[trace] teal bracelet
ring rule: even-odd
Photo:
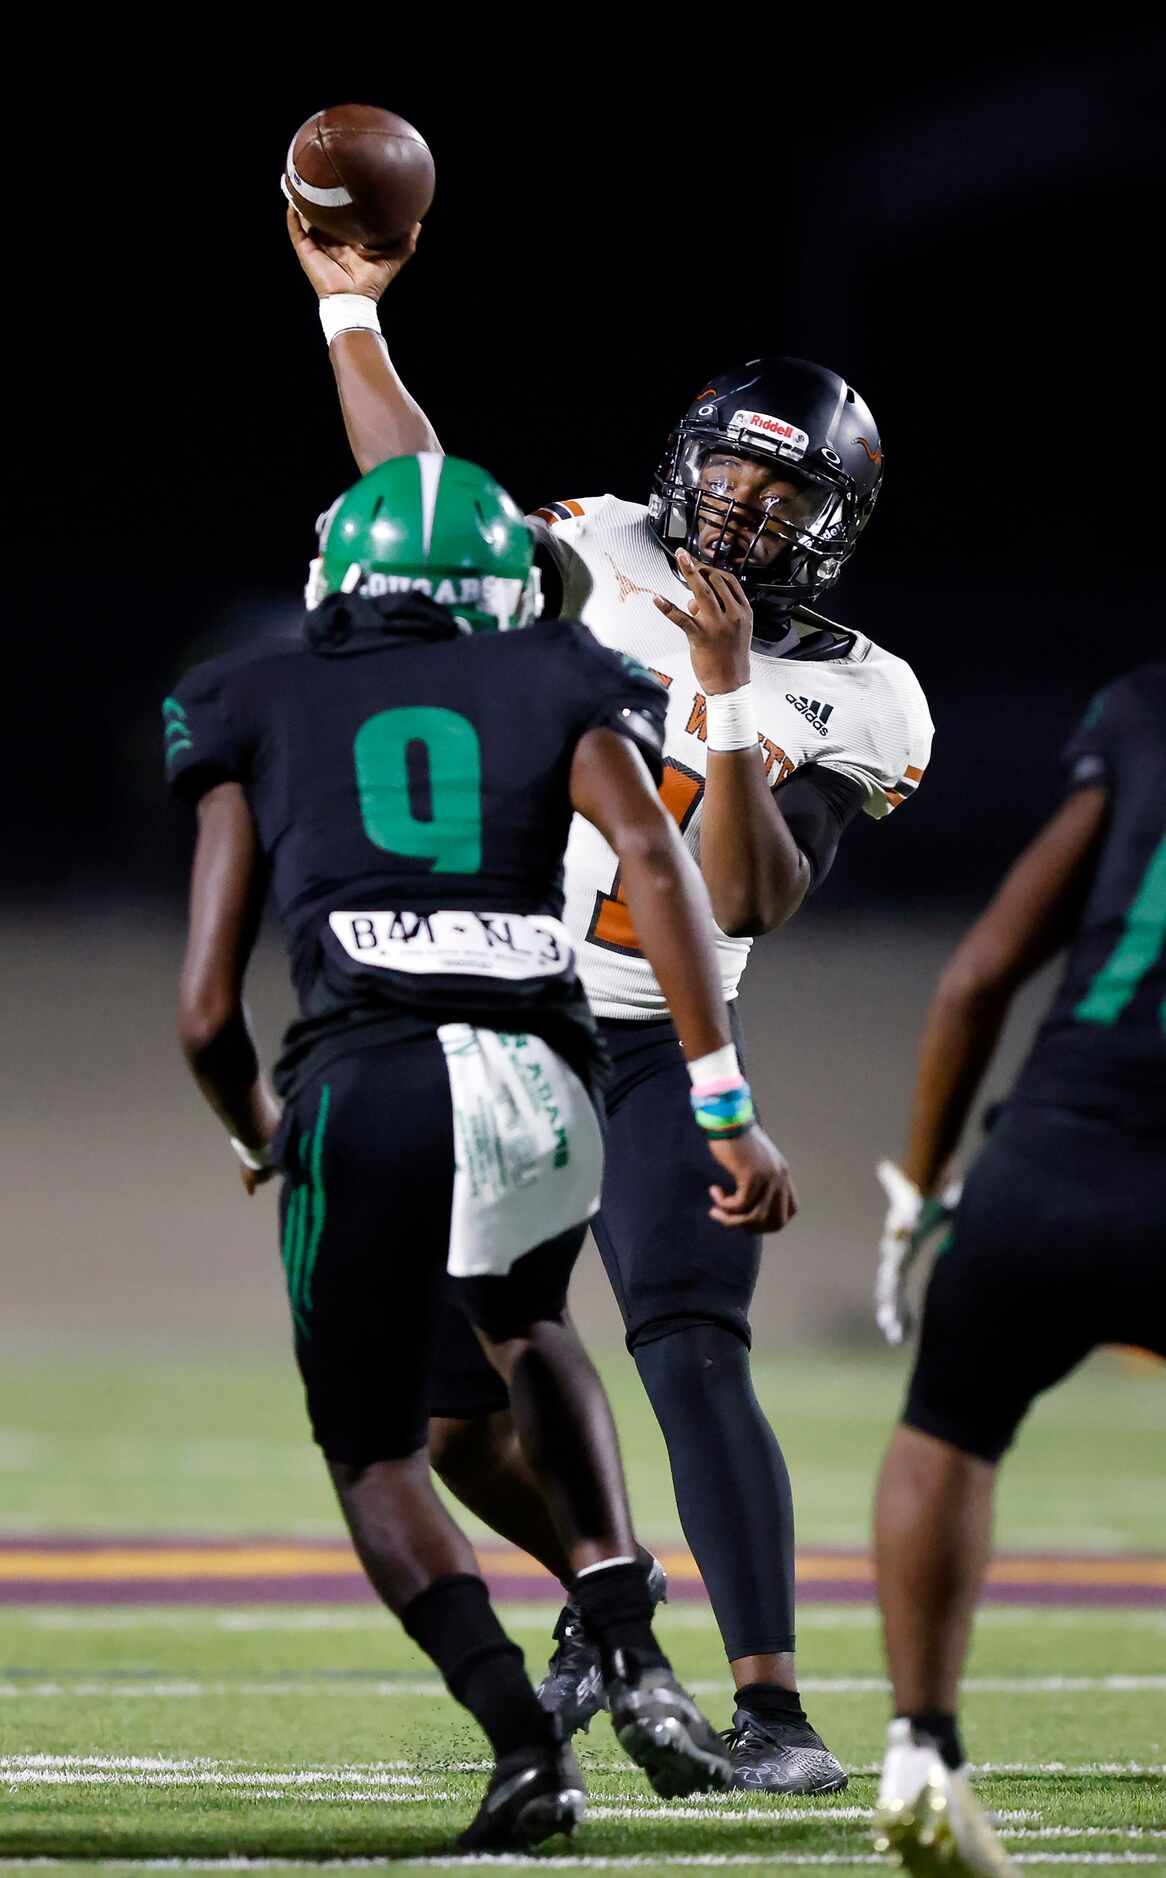
[[[694,1090],[690,1098],[695,1120],[702,1130],[714,1138],[727,1139],[741,1134],[755,1123],[755,1115],[750,1086],[743,1082],[730,1089],[714,1093],[701,1093]]]

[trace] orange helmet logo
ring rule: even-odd
[[[880,448],[872,449],[865,437],[856,437],[855,442],[863,447],[869,460],[876,465],[881,465],[883,461],[883,454]]]

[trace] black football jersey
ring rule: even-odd
[[[1131,1129],[1166,1132],[1166,663],[1157,663],[1120,678],[1097,696],[1066,749],[1072,787],[1103,784],[1109,792],[1109,821],[1086,902],[1055,1000],[1020,1077],[1016,1095],[1103,1116]]]
[[[190,802],[224,779],[242,784],[254,815],[288,949],[301,1018],[292,1026],[275,1080],[285,1094],[330,1057],[444,1022],[463,1021],[543,1033],[580,1066],[580,1040],[595,1035],[564,928],[562,860],[572,815],[568,778],[576,745],[586,730],[607,726],[633,738],[659,779],[667,696],[656,680],[631,661],[602,647],[578,622],[558,619],[506,634],[463,635],[445,611],[419,596],[379,604],[336,595],[307,617],[303,637],[197,666],[182,679],[163,706],[167,775],[173,791]]]

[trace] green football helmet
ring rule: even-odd
[[[518,505],[485,470],[467,461],[433,452],[396,457],[379,465],[337,500],[318,523],[319,551],[311,566],[305,600],[311,609],[332,593],[357,593],[370,599],[418,593],[449,609],[463,632],[505,631],[528,626],[538,617],[542,603],[539,574],[533,563],[533,540]]]

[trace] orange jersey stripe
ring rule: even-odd
[[[584,513],[582,505],[577,501],[569,499],[564,501],[563,505],[576,517],[582,517]]]
[[[925,772],[924,769],[915,767],[910,765],[906,767],[904,774],[906,780],[917,782],[921,780]]]

